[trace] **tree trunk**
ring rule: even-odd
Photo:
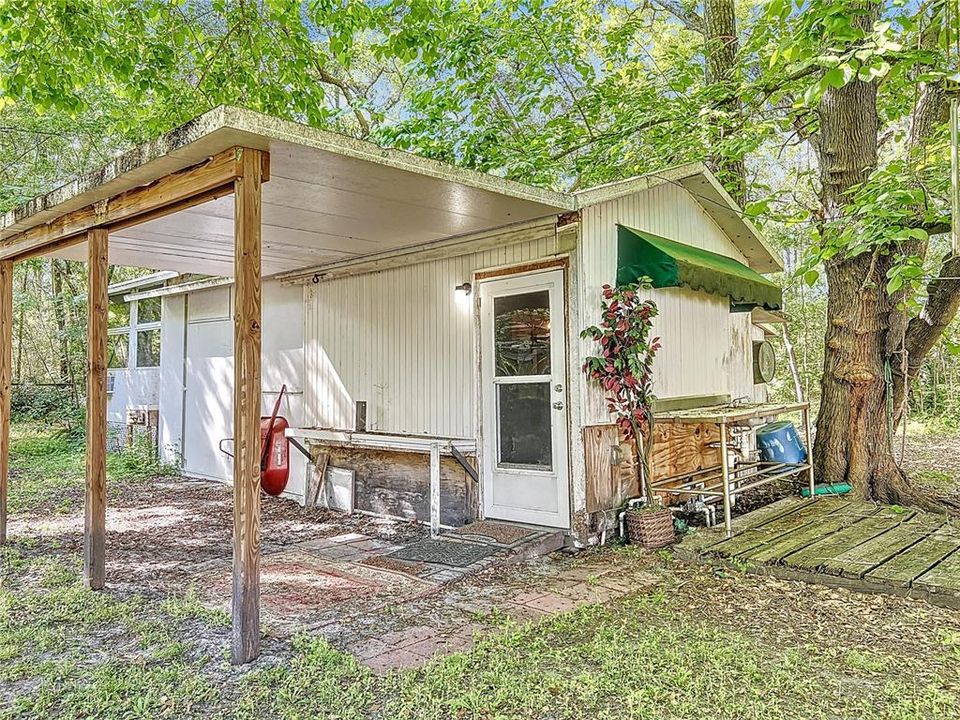
[[[859,496],[892,503],[902,502],[910,489],[893,456],[888,408],[893,395],[885,374],[890,357],[892,337],[905,330],[905,320],[898,319],[895,302],[886,292],[886,272],[895,260],[891,254],[865,253],[846,259],[841,251],[825,263],[828,288],[827,321],[821,399],[813,457],[815,473],[820,482],[833,483],[848,482]],[[848,210],[846,192],[866,180],[877,166],[879,127],[876,84],[855,79],[841,88],[826,90],[818,108],[821,132],[814,145],[818,155],[821,187],[820,199],[823,215],[822,235],[826,241],[844,225]],[[872,27],[877,9],[858,18],[865,28]]]
[[[702,26],[705,44],[705,80],[708,85],[714,85],[727,96],[716,112],[712,128],[720,142],[733,132],[738,124],[742,110],[739,96],[735,93],[736,83],[738,41],[734,0],[705,0]],[[746,171],[742,156],[732,157],[719,153],[710,156],[708,165],[719,177],[733,198],[742,206],[746,198]]]
[[[892,359],[887,349],[892,319],[898,313],[894,299],[887,295],[883,278],[892,259],[864,254],[854,259],[827,263],[828,296],[825,362],[814,452],[815,473],[819,481],[831,483],[848,482],[860,497],[893,504],[903,503],[936,506],[912,491],[893,454],[893,390],[886,365]]]
[[[906,377],[902,371],[902,363],[894,369],[894,389],[895,425],[902,420],[900,416],[910,384],[918,375],[923,365],[924,360],[940,339],[960,308],[960,279],[960,257],[951,253],[945,258],[935,278],[928,283],[926,304],[922,313],[910,320],[906,330],[903,345],[907,358]]]
[[[51,261],[52,284],[54,313],[59,347],[59,356],[58,361],[59,375],[58,382],[67,383],[71,378],[71,368],[68,330],[69,324],[67,314],[70,300],[64,296],[63,270],[60,262],[55,259]]]
[[[900,367],[907,320],[900,302],[903,292],[890,296],[886,290],[886,273],[898,260],[897,253],[869,252],[847,259],[841,252],[825,263],[828,288],[827,321],[821,403],[813,456],[816,476],[821,483],[849,482],[860,497],[888,503],[907,503],[935,508],[937,504],[912,490],[893,455],[893,431],[895,424],[894,369]],[[855,79],[840,89],[828,89],[819,105],[820,133],[815,145],[819,158],[821,187],[820,200],[825,222],[821,230],[826,241],[847,222],[846,192],[866,180],[876,167],[879,130],[876,84]],[[861,22],[872,24],[876,18],[863,16]]]
[[[17,332],[17,347],[15,359],[14,374],[15,382],[19,383],[23,383],[23,353],[24,337],[26,321],[26,302],[28,290],[29,266],[25,266],[21,268],[21,306],[18,313]]]

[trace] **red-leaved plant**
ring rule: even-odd
[[[601,320],[599,325],[585,329],[580,336],[597,341],[600,354],[585,358],[583,371],[607,393],[608,411],[615,416],[617,425],[625,438],[637,444],[638,454],[645,462],[647,453],[640,453],[638,439],[648,434],[652,421],[650,406],[652,400],[653,362],[660,345],[660,338],[652,335],[653,319],[659,312],[655,302],[641,297],[642,292],[651,289],[648,278],[641,278],[637,283],[614,287],[605,284],[602,289]],[[643,493],[650,503],[653,497],[649,483],[649,473],[647,467],[640,473]]]

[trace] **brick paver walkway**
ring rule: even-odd
[[[655,577],[632,567],[614,552],[582,559],[556,552],[549,557],[510,568],[488,571],[442,587],[435,593],[392,607],[389,614],[380,614],[361,623],[338,628],[331,640],[338,648],[356,655],[361,662],[379,673],[393,669],[419,667],[435,656],[470,650],[477,635],[499,631],[507,623],[534,622],[590,604],[607,602],[630,592],[650,590],[656,583]]]

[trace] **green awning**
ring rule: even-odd
[[[617,285],[632,283],[645,276],[651,278],[653,287],[659,288],[684,286],[696,290],[724,295],[730,298],[732,311],[747,311],[754,307],[762,307],[768,310],[780,310],[782,305],[782,291],[779,286],[745,265],[729,257],[664,238],[653,234],[618,225],[618,252]]]

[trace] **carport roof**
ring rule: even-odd
[[[269,276],[512,225],[579,209],[606,194],[604,190],[576,195],[560,193],[461,168],[241,108],[222,105],[169,132],[118,157],[104,167],[34,199],[0,217],[0,260],[36,249],[18,234],[193,166],[232,147],[249,147],[270,152],[270,179],[263,187],[262,243],[264,275]],[[231,194],[132,226],[110,232],[110,263],[182,272],[229,276],[233,274],[234,200]],[[749,224],[738,226],[750,239],[749,263],[761,271],[776,269],[777,263]],[[724,226],[737,220],[736,212],[698,199],[711,216],[723,210]],[[55,249],[58,257],[85,259],[84,245]],[[620,191],[632,186],[617,184]]]

